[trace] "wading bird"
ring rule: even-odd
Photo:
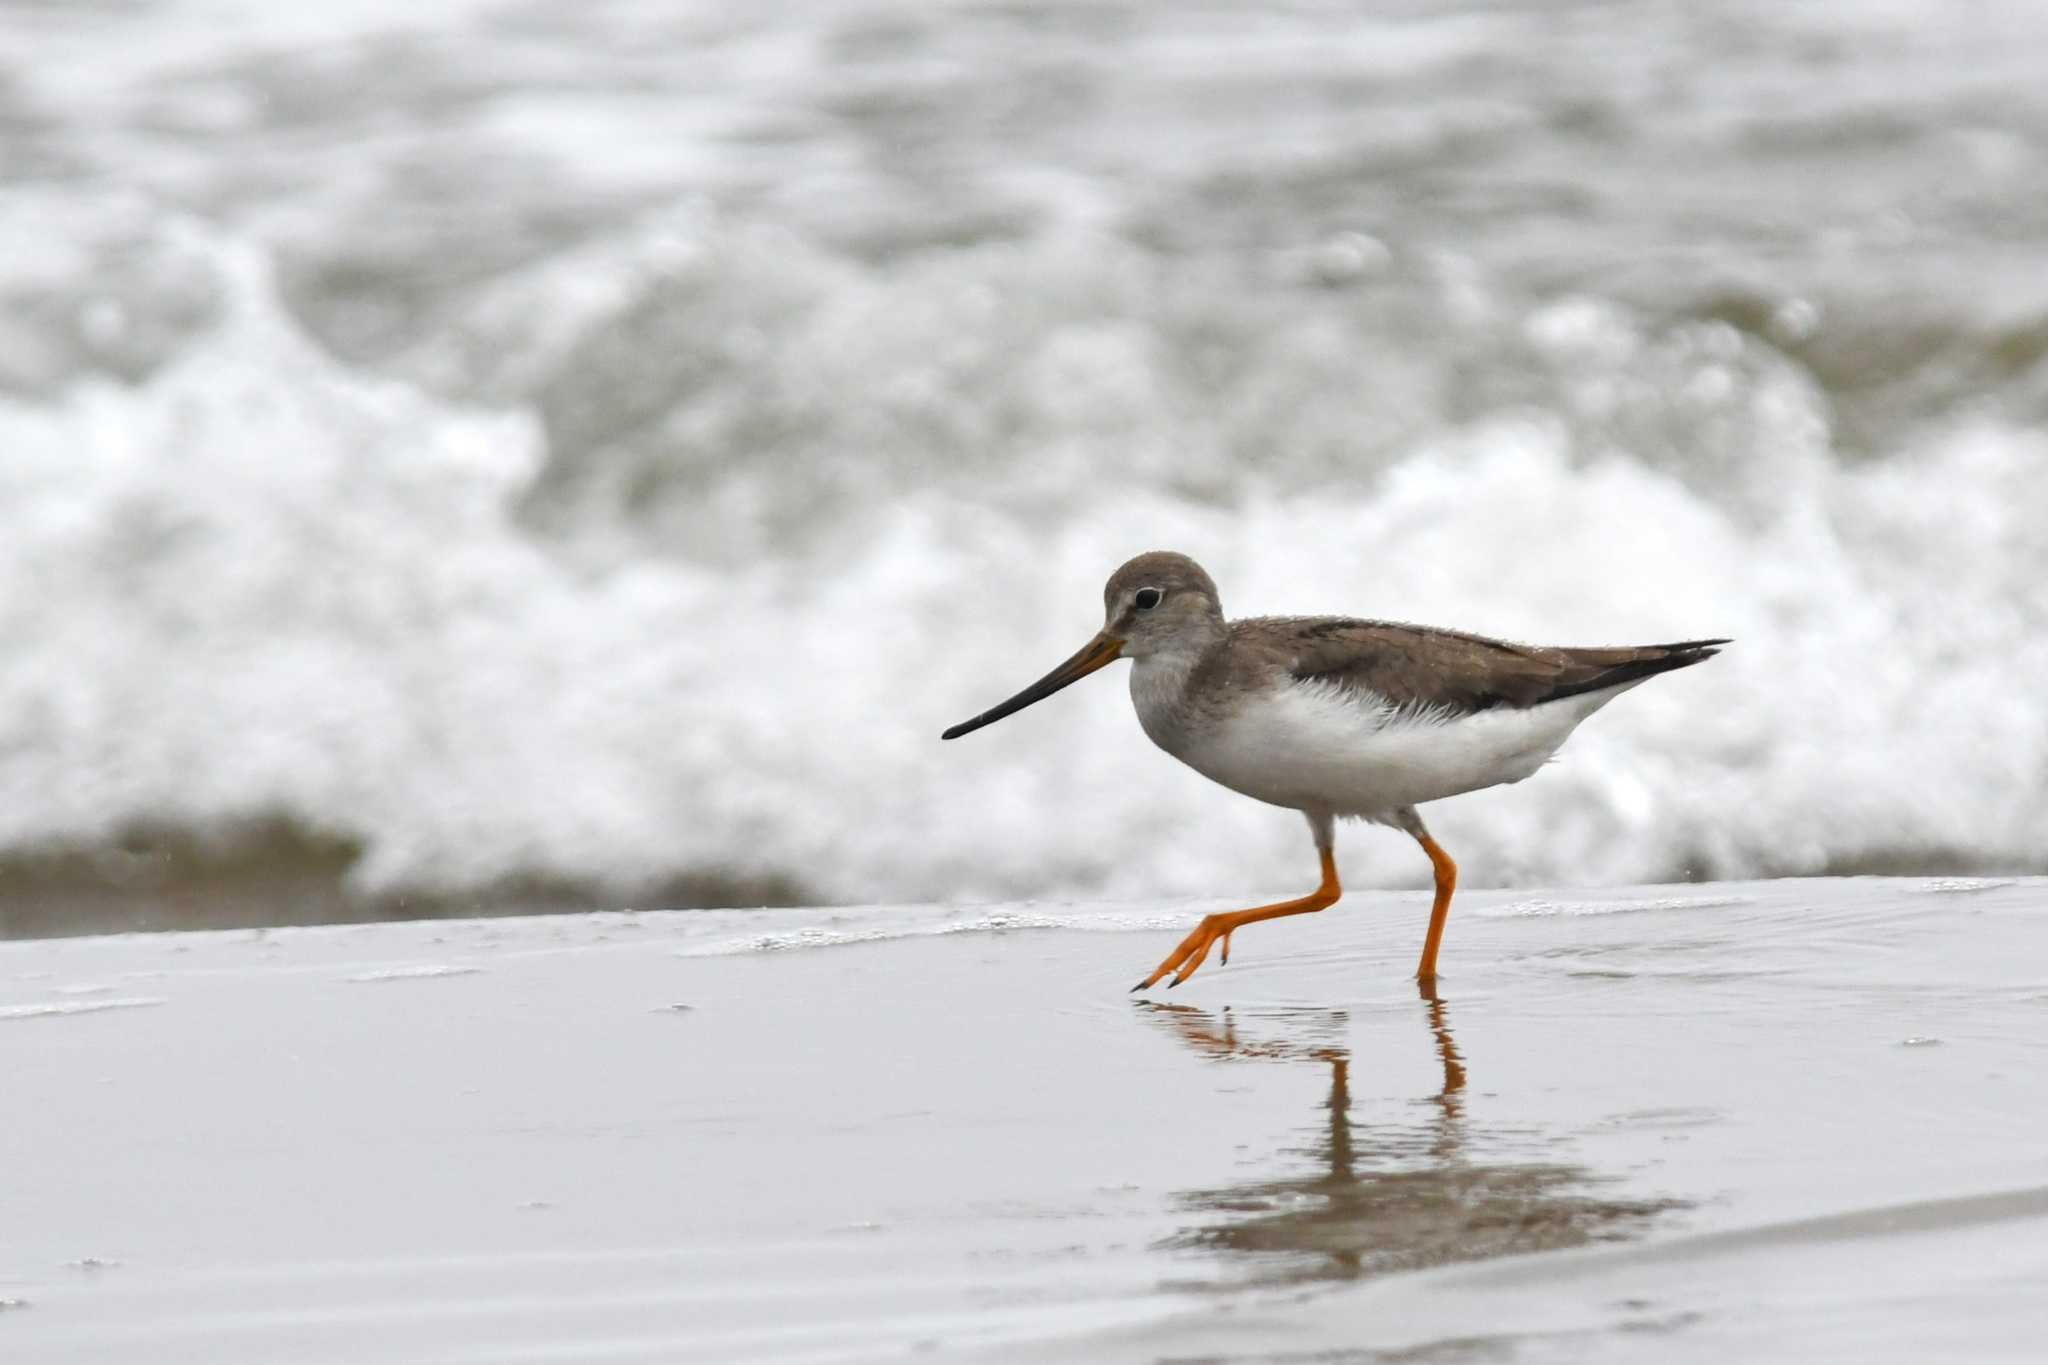
[[[1304,898],[1206,917],[1134,991],[1149,988],[1171,973],[1175,987],[1196,972],[1214,944],[1227,964],[1232,933],[1246,924],[1325,909],[1342,895],[1332,852],[1336,817],[1359,818],[1404,830],[1419,842],[1434,868],[1435,896],[1417,977],[1432,982],[1458,868],[1428,832],[1416,809],[1424,803],[1525,778],[1537,771],[1581,722],[1619,694],[1650,677],[1712,658],[1725,638],[1616,648],[1529,647],[1451,630],[1341,617],[1276,617],[1225,621],[1215,583],[1196,562],[1176,552],[1149,552],[1120,566],[1104,587],[1106,626],[1074,656],[1017,695],[942,734],[951,740],[1028,707],[1120,657],[1132,660],[1130,688],[1140,724],[1157,746],[1224,787],[1306,816],[1321,863],[1321,884]]]

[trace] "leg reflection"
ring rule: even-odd
[[[1422,1095],[1374,1085],[1382,1068],[1362,1068],[1363,1090],[1354,1091],[1350,1016],[1343,1010],[1299,1008],[1213,1012],[1189,1005],[1138,1002],[1140,1014],[1211,1064],[1274,1063],[1328,1067],[1328,1092],[1319,1121],[1272,1151],[1262,1176],[1221,1187],[1186,1191],[1176,1199],[1196,1219],[1169,1244],[1208,1250],[1249,1268],[1257,1280],[1289,1282],[1339,1279],[1608,1239],[1637,1231],[1670,1202],[1595,1198],[1595,1173],[1573,1163],[1483,1160],[1487,1147],[1524,1152],[1544,1138],[1519,1128],[1490,1134],[1466,1113],[1468,1074],[1446,1003],[1427,982],[1421,991],[1424,1017],[1442,1080]],[[1416,1121],[1418,1102],[1429,1117]]]
[[[1456,1155],[1462,1140],[1466,1075],[1464,1064],[1446,1018],[1445,1005],[1432,980],[1418,981],[1419,993],[1424,1004],[1442,1068],[1442,1087],[1433,1100],[1440,1113],[1438,1141],[1432,1150],[1439,1160],[1447,1160]]]

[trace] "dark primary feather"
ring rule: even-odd
[[[1726,638],[1630,647],[1547,647],[1522,645],[1463,632],[1398,623],[1337,618],[1270,618],[1258,623],[1258,633],[1271,653],[1282,653],[1293,677],[1364,691],[1399,706],[1423,707],[1464,715],[1499,707],[1526,708],[1627,683],[1712,658]]]

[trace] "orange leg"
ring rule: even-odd
[[[1437,958],[1456,881],[1457,865],[1426,831],[1420,829],[1418,820],[1417,827],[1409,831],[1420,843],[1432,862],[1435,880],[1435,895],[1429,927],[1417,975],[1418,981],[1429,982],[1435,979]]]
[[[1318,889],[1306,897],[1261,907],[1206,916],[1153,973],[1134,987],[1134,991],[1150,988],[1171,972],[1178,972],[1169,986],[1178,986],[1202,965],[1212,945],[1221,940],[1221,960],[1227,964],[1230,936],[1237,927],[1265,920],[1322,910],[1339,900],[1341,892],[1332,849],[1324,846],[1321,850],[1322,879]]]

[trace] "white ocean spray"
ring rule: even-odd
[[[1237,201],[1220,189],[1250,153],[1185,107],[1196,165],[1118,174],[1112,143],[1089,143],[1086,173],[1059,178],[1045,123],[1005,177],[920,202],[917,180],[857,172],[830,198],[834,136],[792,129],[771,189],[735,171],[730,128],[685,136],[681,96],[659,107],[677,148],[655,174],[621,141],[615,36],[597,20],[564,40],[595,166],[571,190],[497,178],[483,146],[538,157],[535,89],[512,74],[410,153],[415,174],[481,175],[490,218],[458,189],[390,188],[446,215],[385,218],[343,169],[408,164],[397,149],[364,144],[347,80],[306,99],[329,181],[295,196],[237,183],[214,140],[280,157],[291,126],[277,106],[207,104],[297,71],[289,51],[43,90],[59,143],[128,189],[32,178],[8,192],[0,222],[16,252],[0,367],[0,862],[90,852],[150,830],[221,848],[278,825],[354,850],[348,884],[364,896],[460,896],[523,880],[610,898],[892,900],[1257,893],[1314,875],[1299,818],[1217,791],[1146,744],[1114,671],[958,745],[936,735],[1041,673],[1098,628],[1100,580],[1130,553],[1180,548],[1210,568],[1232,614],[1331,612],[1409,619],[1558,644],[1735,636],[1723,658],[1631,692],[1526,785],[1447,802],[1431,819],[1474,883],[1592,883],[1878,868],[2041,869],[2048,846],[2048,493],[2042,348],[2021,307],[1988,305],[1930,341],[1921,304],[1896,299],[1868,250],[1896,227],[1879,202],[1791,268],[1739,233],[1741,288],[1695,260],[1661,293],[1633,263],[1606,282],[1582,262],[1675,248],[1673,230],[1628,218],[1576,263],[1520,231],[1541,209],[1499,205],[1478,242],[1420,208],[1432,183],[1374,128],[1305,162]],[[1462,65],[1409,136],[1457,166],[1474,136],[1571,146],[1569,124],[1478,118]],[[810,69],[809,105],[908,157],[908,131],[852,100],[854,58]],[[1347,881],[1413,885],[1427,868],[1399,838],[1359,830],[1339,842]],[[719,78],[727,115],[761,113],[735,93],[775,48],[858,27],[816,16],[767,26]],[[111,99],[138,135],[185,149],[187,182],[93,128]],[[429,111],[460,55],[411,38],[426,55],[400,95]],[[913,26],[965,72],[990,57],[937,17]],[[1329,60],[1311,44],[1266,48],[1274,90]],[[1002,120],[946,126],[933,157],[988,150]],[[2038,150],[1975,142],[1987,187]],[[354,72],[398,37],[363,27],[333,60]],[[515,25],[464,33],[461,42],[534,57]],[[1207,67],[1162,85],[1190,99],[1221,77]],[[1156,152],[1173,129],[1117,127]],[[1947,107],[1926,111],[1930,138],[1954,133]],[[1643,138],[1678,137],[1643,105]],[[1972,267],[1997,275],[1999,231]],[[940,79],[935,108],[972,100]]]

